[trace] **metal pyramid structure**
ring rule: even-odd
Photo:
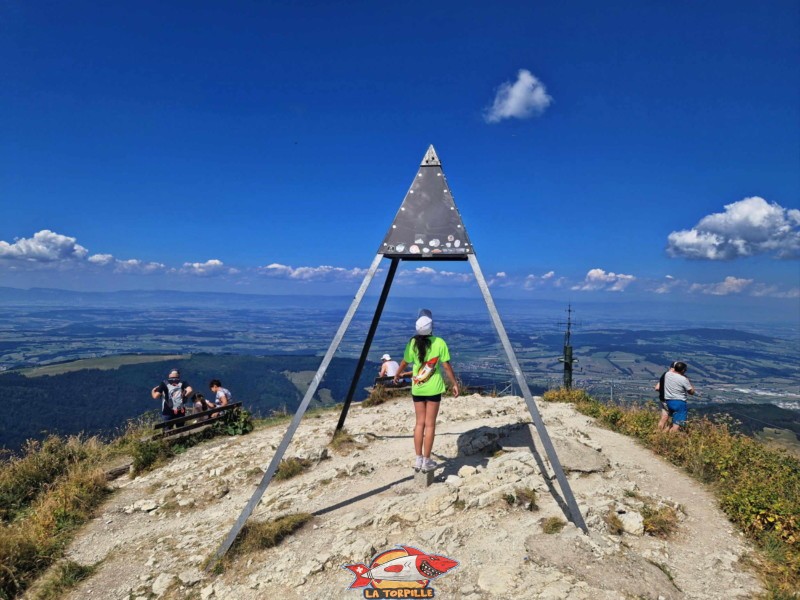
[[[466,255],[472,253],[472,246],[442,169],[441,163],[432,144],[426,152],[419,169],[378,251],[386,257],[395,257],[407,260],[421,260],[426,259],[445,260],[449,259],[466,260]]]
[[[471,266],[510,366],[531,415],[533,422],[565,500],[569,519],[584,532],[588,531],[574,496],[521,369],[489,290],[443,172],[441,163],[434,149],[430,145],[423,159],[417,174],[354,298],[299,406],[260,483],[230,531],[209,563],[209,570],[228,551],[269,485],[337,349],[383,258],[390,259],[385,282],[335,431],[343,427],[394,277],[401,260],[468,260]]]

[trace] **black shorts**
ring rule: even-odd
[[[441,402],[441,394],[430,396],[418,396],[412,394],[413,402]]]

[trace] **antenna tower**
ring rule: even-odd
[[[571,328],[572,324],[571,317],[572,312],[574,312],[571,308],[571,304],[569,304],[567,309],[568,317],[564,339],[563,356],[558,360],[564,364],[564,369],[563,384],[565,389],[570,390],[572,387],[573,381],[572,376],[574,363],[578,362],[578,360],[573,358],[573,350],[570,342],[571,334]],[[563,322],[559,324],[564,324]]]

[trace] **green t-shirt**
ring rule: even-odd
[[[431,343],[425,357],[425,362],[435,357],[439,358],[436,368],[434,372],[427,381],[419,384],[412,384],[412,394],[419,396],[433,396],[444,393],[446,389],[445,383],[442,374],[441,362],[450,362],[449,350],[445,341],[439,337],[433,336],[429,336]],[[413,365],[413,374],[415,377],[423,365],[420,363],[414,337],[408,343],[404,352],[404,359],[406,363]]]

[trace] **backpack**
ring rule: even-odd
[[[163,405],[165,409],[169,409],[174,412],[178,412],[183,411],[183,405],[184,401],[183,394],[183,382],[174,385],[164,380],[163,384],[166,388],[167,392],[163,397]]]
[[[659,398],[660,402],[665,403],[665,377],[667,372],[665,371],[661,376],[659,380]]]

